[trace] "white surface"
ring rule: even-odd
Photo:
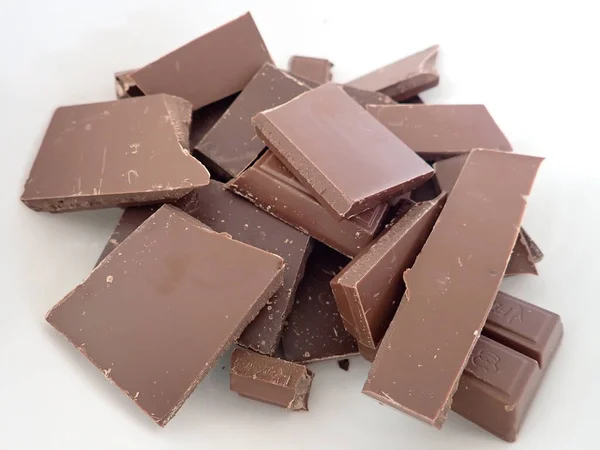
[[[485,103],[518,152],[546,156],[526,214],[525,226],[546,254],[538,277],[516,277],[505,283],[506,291],[561,314],[566,329],[564,341],[528,416],[515,449],[597,449],[600,356],[598,278],[600,244],[599,105],[597,45],[600,39],[593,1],[496,2],[426,1],[357,2],[354,8],[347,2],[229,1],[37,1],[0,1],[0,131],[3,159],[1,165],[2,298],[0,304],[0,450],[35,449],[86,450],[103,449],[347,449],[497,449],[509,446],[452,413],[441,433],[359,393],[369,366],[357,357],[346,374],[333,362],[313,365],[316,375],[308,413],[292,413],[240,398],[228,390],[228,375],[220,363],[196,390],[172,422],[164,430],[155,425],[44,321],[44,313],[88,274],[120,214],[117,210],[57,215],[33,213],[17,200],[53,109],[59,105],[114,99],[112,73],[118,70],[139,66],[250,9],[276,62],[284,68],[292,53],[328,57],[335,63],[335,79],[342,82],[437,42],[443,47],[439,62],[441,86],[423,95],[428,103]]]

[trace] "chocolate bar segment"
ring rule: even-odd
[[[461,374],[483,327],[496,296],[513,247],[515,243],[529,193],[542,159],[530,156],[483,150],[478,150],[471,153],[445,206],[434,228],[412,268],[404,272],[406,291],[394,318],[381,344],[363,390],[366,394],[439,428],[445,420]],[[502,211],[503,220],[498,220],[498,211]]]
[[[221,183],[211,180],[209,185],[193,191],[175,204],[184,211],[209,226],[215,231],[227,233],[234,239],[282,257],[286,262],[283,285],[272,297],[254,320],[246,328],[238,340],[238,344],[261,353],[272,355],[275,351],[280,340],[285,321],[291,309],[297,287],[303,275],[307,258],[312,248],[310,237],[257,208],[253,204],[225,189]]]
[[[398,104],[400,105],[380,106],[374,105],[367,108],[380,122],[418,154],[427,161],[434,161],[466,153],[478,148],[491,149],[502,151],[511,152],[512,147],[484,105],[412,105]]]
[[[345,85],[340,85],[341,88],[356,102],[365,108],[370,104],[375,105],[391,105],[396,103],[392,98],[384,94],[377,92],[368,91],[360,89]]]
[[[134,82],[131,77],[135,70],[126,70],[115,73],[115,90],[117,98],[120,99],[131,97],[141,96],[144,95],[139,89]]]
[[[349,218],[375,206],[391,197],[411,190],[431,178],[433,170],[409,148],[376,120],[339,87],[330,83],[309,91],[278,107],[260,113],[252,119],[258,135],[293,174],[321,204],[340,217]],[[368,148],[368,157],[364,156]]]
[[[227,188],[247,198],[257,206],[294,227],[349,257],[354,256],[371,241],[382,228],[389,209],[389,204],[383,203],[350,219],[340,219],[321,206],[270,151],[267,151],[249,168],[227,184]]]
[[[371,91],[377,91],[386,94],[398,102],[402,102],[426,90],[435,86],[439,83],[439,75],[436,69],[436,61],[440,46],[436,45],[374,71],[348,83],[349,86]]]
[[[264,143],[257,137],[251,121],[252,117],[262,111],[282,104],[309,90],[309,86],[270,64],[264,64],[215,125],[195,147],[195,151],[211,161],[218,168],[218,172],[222,179],[228,180],[236,176],[252,163],[259,155],[265,147]]]
[[[130,77],[142,92],[147,95],[161,93],[175,95],[186,99],[197,109],[241,91],[263,64],[272,60],[262,38],[250,13],[247,13],[221,26],[134,72]]]
[[[303,279],[297,289],[295,301],[282,337],[283,354],[286,360],[305,363],[330,359],[344,358],[358,353],[356,340],[345,330],[337,305],[330,286],[330,282],[341,270],[348,263],[348,259],[331,249],[318,243],[309,258]]]
[[[389,325],[404,292],[404,283],[402,278],[404,271],[412,266],[417,256],[428,237],[444,205],[446,194],[435,200],[415,205],[411,209],[348,264],[331,282],[332,290],[347,331],[355,337],[359,343],[374,349],[378,345]]]
[[[529,274],[538,275],[535,258],[532,253],[532,248],[541,253],[538,247],[525,232],[522,227],[519,236],[516,242],[508,265],[505,274],[507,276],[522,274]],[[464,154],[450,158],[434,163],[435,175],[433,179],[435,183],[441,191],[451,192],[466,161],[468,154]]]
[[[333,63],[326,59],[302,56],[296,56],[291,57],[289,64],[289,69],[290,73],[308,80],[320,85],[328,82],[332,80],[331,68],[333,67]]]
[[[199,143],[204,137],[215,125],[231,105],[238,95],[235,94],[207,105],[193,112],[190,133],[190,149],[193,151]],[[211,167],[208,166],[202,158],[199,158],[202,163],[212,172]]]
[[[108,102],[64,107],[58,108],[54,114],[33,165],[21,199],[30,208],[40,211],[54,212],[123,206],[137,206],[176,200],[193,189],[208,184],[209,174],[205,167],[191,156],[188,150],[188,141],[191,116],[191,105],[183,99],[165,95],[157,95],[125,99]]]
[[[170,420],[203,377],[282,284],[284,262],[280,257],[233,240],[226,235],[207,230],[200,222],[174,207],[167,205],[157,211],[102,261],[89,277],[48,312],[46,320],[63,335],[159,425],[163,426]]]
[[[308,399],[314,374],[303,365],[263,355],[245,349],[237,348],[233,352],[231,358],[230,389],[244,397],[260,401],[294,411],[308,410]]]

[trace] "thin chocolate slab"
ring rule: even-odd
[[[471,153],[448,200],[434,228],[412,268],[404,272],[406,291],[394,318],[381,344],[363,390],[366,394],[439,428],[445,420],[460,377],[492,306],[518,234],[519,227],[533,182],[542,159],[536,157],[486,150],[478,150]]]
[[[256,159],[265,147],[264,143],[257,137],[251,121],[252,117],[262,111],[282,104],[309,90],[309,86],[296,78],[270,64],[264,64],[215,125],[195,147],[195,151],[211,161],[219,170],[221,177],[227,180],[238,175]]]
[[[508,265],[504,276],[509,276],[521,274],[527,274],[538,275],[537,269],[535,265],[536,262],[531,249],[534,248],[540,251],[538,247],[525,232],[522,227],[519,236],[516,242]],[[441,191],[451,192],[469,154],[465,154],[450,158],[434,163],[435,175],[433,179],[435,183]]]
[[[321,244],[316,244],[314,249],[309,258],[304,276],[297,290],[295,301],[282,337],[283,354],[286,360],[305,363],[330,359],[344,358],[358,353],[356,340],[345,330],[329,283],[341,270],[348,262],[347,258],[333,250]]]
[[[273,61],[250,13],[247,13],[215,29],[179,48],[131,74],[130,77],[142,92],[147,95],[159,93],[165,93],[185,98],[197,109],[241,91],[263,64]]]
[[[466,153],[478,148],[492,149],[501,151],[512,152],[512,147],[484,105],[439,105],[399,104],[387,106],[376,105],[366,107],[380,122],[424,159],[428,161],[434,161]]]
[[[246,349],[236,348],[233,352],[231,358],[230,389],[244,397],[260,401],[294,411],[308,410],[308,399],[314,374],[303,365],[259,354]]]
[[[342,318],[347,331],[355,337],[359,343],[371,348],[376,348],[388,327],[404,292],[404,283],[402,277],[405,270],[411,267],[429,235],[445,203],[446,193],[434,200],[422,203],[414,206],[394,224],[383,233],[347,265],[330,283]]]
[[[442,191],[438,190],[436,185],[432,178],[428,180],[428,181],[410,192],[410,200],[417,202],[422,202],[429,201],[437,197]]]
[[[329,82],[332,78],[331,69],[334,65],[329,60],[320,58],[301,56],[295,55],[297,56],[292,56],[289,62],[289,72],[294,75],[304,78],[320,85]]]
[[[531,237],[522,227],[521,232],[524,239],[530,252],[532,257],[535,264],[541,262],[544,257],[544,255],[542,251],[535,241]]]
[[[271,152],[267,151],[249,168],[227,184],[227,188],[247,198],[255,205],[310,236],[349,257],[354,256],[371,241],[382,228],[390,207],[387,203],[383,203],[350,219],[339,219],[318,203]]]
[[[193,189],[208,184],[209,174],[205,167],[191,156],[188,150],[189,127],[191,118],[191,105],[183,99],[166,95],[155,95],[91,104],[61,107],[55,111],[32,168],[21,199],[26,205],[35,210],[53,212],[124,206],[137,206],[176,200]]]
[[[115,90],[117,98],[120,99],[131,97],[141,96],[143,94],[136,85],[131,76],[136,70],[126,70],[115,73]]]
[[[237,97],[237,94],[235,94],[207,105],[193,112],[190,133],[190,149],[193,150],[204,137],[214,126],[223,115]],[[211,167],[207,166],[207,167],[212,173]],[[198,158],[205,164],[204,160]]]
[[[159,425],[163,426],[170,420],[203,377],[282,284],[284,263],[281,258],[206,229],[200,222],[174,207],[167,205],[157,211],[102,261],[86,280],[49,311],[46,320],[64,336]]]
[[[340,85],[341,88],[356,102],[365,108],[370,104],[377,105],[391,105],[396,103],[392,98],[384,94],[377,92],[368,91],[360,89],[345,85]]]
[[[436,69],[436,61],[440,46],[436,45],[376,70],[346,84],[350,86],[366,90],[381,92],[401,102],[437,85],[439,81],[439,75]]]
[[[310,237],[277,219],[273,216],[257,208],[253,204],[225,189],[221,183],[212,180],[209,185],[193,191],[175,204],[179,208],[219,232],[225,232],[235,239],[271,253],[277,254],[285,260],[284,280],[281,289],[275,293],[258,315],[246,328],[238,340],[238,344],[261,353],[272,355],[275,351],[280,340],[285,321],[291,309],[297,286],[304,273],[305,264],[312,247]]]
[[[349,218],[370,208],[394,196],[411,190],[428,180],[433,174],[432,168],[376,120],[338,86],[330,83],[307,92],[278,107],[259,113],[253,120],[258,136],[267,144],[269,148],[321,204],[340,217]]]

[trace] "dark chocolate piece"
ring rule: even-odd
[[[233,352],[231,358],[230,389],[241,396],[295,411],[308,410],[308,398],[314,374],[303,365],[259,354],[246,349],[236,348]]]
[[[284,263],[280,257],[233,240],[226,235],[207,230],[200,222],[174,207],[167,205],[157,211],[102,261],[86,280],[49,311],[46,320],[63,335],[159,425],[164,426],[174,415],[199,382],[282,284]]]
[[[273,61],[250,13],[247,13],[194,40],[131,74],[130,77],[144,94],[166,93],[187,99],[193,106],[194,110],[241,91],[263,64]]]
[[[507,276],[522,274],[538,274],[535,262],[536,262],[531,249],[534,248],[540,251],[538,247],[525,232],[522,227],[519,236],[516,242],[508,265],[505,274]],[[455,184],[469,154],[457,156],[434,163],[435,174],[434,181],[441,191],[450,192]]]
[[[484,105],[414,105],[399,104],[397,105],[380,105],[368,106],[367,110],[393,133],[424,159],[428,161],[434,161],[466,153],[478,148],[490,149],[511,152],[512,147]]]
[[[91,104],[63,107],[56,109],[28,178],[21,200],[32,209],[40,211],[58,212],[119,206],[137,206],[176,200],[193,189],[208,183],[209,174],[205,167],[191,156],[188,150],[188,138],[191,115],[191,105],[183,99],[166,95],[155,95]]]
[[[356,338],[359,343],[371,348],[376,348],[386,331],[393,317],[404,291],[404,284],[402,277],[405,270],[411,267],[429,235],[444,205],[446,193],[434,200],[413,206],[406,214],[390,227],[348,264],[330,283],[346,330]]]
[[[333,67],[333,63],[326,59],[302,56],[292,56],[289,63],[289,69],[290,73],[308,80],[320,85],[328,82],[332,80],[331,68]]]
[[[366,90],[382,92],[397,101],[401,102],[437,85],[439,81],[439,75],[436,69],[436,61],[440,46],[436,45],[391,64],[376,70],[346,84],[350,86]]]
[[[204,137],[214,126],[223,115],[237,97],[239,95],[236,94],[217,101],[203,107],[193,112],[190,133],[190,149],[195,149],[198,144]],[[201,162],[204,162],[200,157]],[[207,166],[210,170],[211,168]]]
[[[216,124],[204,137],[195,148],[196,152],[211,160],[213,164],[219,168],[221,176],[227,180],[238,175],[256,159],[266,146],[257,136],[251,121],[252,117],[262,111],[282,104],[309,90],[309,86],[270,64],[264,64]]]
[[[521,232],[524,239],[532,257],[535,264],[541,262],[544,256],[544,255],[540,248],[537,244],[523,228],[521,228]]]
[[[355,101],[365,108],[370,104],[377,105],[391,105],[396,103],[392,98],[384,94],[377,92],[368,91],[344,85],[339,86]]]
[[[225,189],[221,183],[211,180],[209,185],[193,191],[175,204],[184,211],[209,226],[215,231],[227,233],[234,239],[280,256],[286,261],[282,288],[268,301],[267,305],[244,331],[238,340],[238,344],[261,353],[273,355],[280,340],[285,321],[291,309],[297,286],[303,275],[306,261],[312,247],[310,237],[256,207],[251,203]]]
[[[282,337],[283,350],[286,360],[305,363],[330,359],[344,358],[358,353],[356,341],[345,329],[329,284],[333,277],[348,263],[348,259],[335,251],[321,244],[317,244],[309,257],[304,277],[297,289],[295,301]]]
[[[309,91],[278,107],[259,113],[253,120],[258,136],[267,144],[269,148],[321,204],[340,217],[348,218],[365,211],[394,196],[412,190],[432,177],[433,169],[369,114],[339,87],[330,83]],[[364,156],[367,148],[369,157]]]
[[[120,99],[131,97],[141,96],[144,95],[139,89],[131,77],[135,70],[126,70],[115,73],[115,89],[117,98]]]
[[[366,394],[439,428],[445,420],[460,378],[494,301],[516,239],[528,197],[542,158],[487,150],[478,150],[471,153],[458,179],[434,228],[412,268],[404,272],[406,291],[394,318],[380,346],[363,390]],[[502,211],[502,220],[498,221],[498,211]]]
[[[339,367],[340,368],[345,371],[348,371],[350,366],[350,360],[346,358],[347,359],[338,360],[337,363]]]
[[[227,184],[228,188],[245,197],[259,207],[292,226],[342,253],[350,257],[354,256],[371,241],[381,229],[390,206],[385,203],[349,219],[339,219],[318,203],[271,152],[267,151],[248,169]]]
[[[424,104],[423,100],[418,96],[415,96],[401,101],[400,103],[405,104]]]

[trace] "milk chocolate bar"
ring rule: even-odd
[[[435,86],[439,83],[439,75],[436,69],[436,61],[440,46],[436,45],[376,70],[348,83],[349,86],[371,91],[377,91],[386,94],[398,102],[402,102],[426,90]]]
[[[349,257],[354,256],[371,241],[382,228],[390,208],[387,203],[383,203],[350,219],[340,219],[321,206],[270,151],[267,151],[249,168],[227,184],[227,188],[247,198],[257,206],[294,227]]]
[[[98,265],[87,279],[50,310],[45,319],[55,328],[158,424],[164,426],[174,415],[199,382],[282,284],[284,263],[282,258],[231,239],[228,235],[207,230],[203,224],[173,206],[165,205],[149,218]]]
[[[330,283],[346,330],[356,338],[358,342],[367,347],[376,348],[389,326],[404,291],[404,283],[402,279],[404,271],[412,266],[417,256],[428,237],[444,205],[446,194],[434,200],[415,205],[394,224],[386,230],[343,269]]]
[[[332,78],[331,69],[333,67],[333,63],[326,59],[302,56],[295,55],[291,57],[289,64],[289,70],[291,74],[298,76],[311,81],[319,85],[329,82]]]
[[[434,161],[466,153],[478,148],[491,149],[502,151],[511,152],[512,147],[484,105],[411,105],[399,104],[386,106],[376,105],[367,108],[374,116],[394,134],[427,161]]]
[[[296,292],[296,298],[285,329],[282,336],[283,353],[286,360],[305,363],[330,359],[338,359],[357,354],[357,342],[345,329],[330,286],[330,282],[341,270],[348,263],[348,259],[335,251],[321,244],[317,244],[310,256],[306,267],[305,274]]]
[[[260,401],[294,411],[308,410],[308,399],[314,374],[303,365],[259,354],[246,349],[236,348],[233,352],[231,358],[230,383],[230,389],[243,397]]]
[[[412,190],[433,176],[433,169],[369,114],[339,87],[330,83],[309,91],[278,107],[259,113],[253,120],[257,134],[313,196],[321,204],[340,217],[349,218],[397,195]],[[368,159],[364,156],[368,148]]]
[[[246,13],[179,48],[131,74],[130,78],[145,95],[165,93],[184,98],[196,109],[241,91],[263,64],[273,61],[250,13]]]
[[[472,151],[434,228],[412,268],[404,272],[406,291],[394,318],[380,346],[363,390],[366,394],[439,428],[445,420],[460,377],[483,327],[496,296],[513,247],[515,243],[529,194],[542,158],[487,150]],[[498,210],[502,211],[503,220],[498,220]]]
[[[21,199],[30,208],[40,211],[54,212],[123,206],[138,206],[146,204],[174,201],[197,187],[208,184],[209,174],[205,167],[191,156],[188,150],[189,129],[191,118],[191,105],[183,99],[162,94],[106,102],[57,108],[54,114],[33,165]]]
[[[302,81],[268,63],[262,66],[235,100],[214,126],[195,147],[195,152],[210,160],[209,168],[214,168],[219,176],[226,181],[238,175],[256,159],[266,146],[257,136],[251,121],[252,117],[262,111],[282,104],[309,90],[309,86]]]

